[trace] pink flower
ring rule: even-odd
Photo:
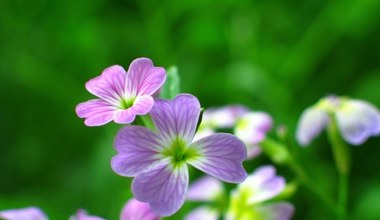
[[[91,100],[77,105],[76,110],[77,115],[81,118],[85,118],[85,124],[88,126],[101,126],[113,120],[117,123],[122,124],[132,123],[137,115],[144,115],[148,113],[153,106],[154,102],[152,95],[159,90],[165,81],[166,77],[165,69],[161,67],[154,67],[152,61],[147,58],[138,58],[131,63],[127,73],[121,66],[117,65],[112,66],[104,70],[100,76],[90,80],[86,84],[86,89],[91,93],[100,98]]]
[[[69,220],[104,220],[104,219],[99,217],[93,216],[88,215],[86,211],[82,209],[81,209],[79,210],[78,210],[77,214],[73,216],[71,216]]]
[[[139,201],[133,198],[127,202],[123,208],[121,213],[120,220],[157,220],[161,219],[155,214],[153,212],[150,207],[148,203],[139,202]]]
[[[48,220],[47,216],[38,208],[36,207],[27,207],[29,208],[16,209],[10,210],[0,211],[0,219],[9,220]]]

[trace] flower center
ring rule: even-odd
[[[133,106],[135,99],[136,98],[133,97],[129,98],[123,98],[121,99],[119,107],[124,110],[130,108],[132,106]]]
[[[198,153],[193,149],[188,147],[185,142],[179,138],[176,138],[171,144],[171,145],[165,148],[162,153],[164,156],[170,158],[171,162],[174,166],[180,165],[190,159],[198,155]]]
[[[251,219],[263,219],[263,217],[257,209],[255,205],[256,204],[250,204],[249,202],[249,198],[253,196],[254,196],[255,193],[248,189],[244,189],[237,192],[235,191],[232,196],[231,198],[231,202],[229,211],[236,220]]]

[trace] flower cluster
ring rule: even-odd
[[[239,183],[245,180],[247,174],[242,164],[247,156],[245,145],[241,140],[231,134],[223,133],[216,133],[194,140],[198,122],[200,117],[201,107],[197,98],[190,94],[179,94],[172,100],[158,98],[151,96],[158,91],[165,81],[166,75],[163,68],[153,66],[152,62],[146,58],[140,58],[133,61],[127,73],[121,66],[113,66],[108,68],[99,76],[86,83],[87,90],[100,98],[82,103],[77,106],[76,111],[79,117],[85,118],[85,124],[89,126],[97,126],[105,124],[113,120],[117,123],[132,124],[136,116],[148,114],[153,126],[149,127],[134,125],[129,125],[121,129],[117,134],[114,146],[118,154],[112,158],[111,167],[120,176],[134,177],[132,184],[132,191],[135,198],[139,201],[147,203],[158,216],[169,216],[176,212],[184,203],[189,182],[188,164],[210,175],[230,183]]]
[[[252,111],[242,105],[229,105],[224,107],[206,109],[203,113],[199,100],[191,94],[172,92],[179,90],[164,82],[169,77],[179,77],[175,74],[167,74],[163,67],[155,67],[149,58],[138,58],[132,62],[127,72],[119,65],[111,66],[103,71],[100,76],[86,82],[86,89],[98,98],[78,104],[75,111],[87,126],[102,126],[112,121],[126,125],[118,131],[114,143],[116,154],[111,160],[111,169],[119,175],[133,178],[131,189],[133,196],[125,205],[120,215],[120,220],[157,220],[164,216],[171,216],[181,208],[186,200],[207,202],[208,203],[190,212],[184,219],[189,220],[215,220],[223,217],[227,220],[289,220],[294,214],[294,208],[292,204],[282,201],[286,182],[284,178],[276,175],[275,166],[268,165],[257,168],[252,174],[248,175],[242,163],[247,159],[251,159],[263,151],[273,162],[289,166],[304,184],[310,184],[310,178],[296,160],[284,137],[278,141],[266,136],[273,126],[272,116],[264,112]],[[349,170],[349,157],[344,143],[340,138],[353,145],[360,145],[370,137],[380,135],[380,114],[377,108],[370,103],[345,97],[328,96],[304,111],[297,128],[296,138],[300,145],[307,145],[326,128],[331,137],[338,171],[341,176],[340,181],[346,181]],[[0,218],[7,220],[48,220],[47,216],[39,209],[35,207],[0,211]],[[103,218],[88,215],[85,210],[80,210],[69,220],[102,220]],[[208,174],[189,185],[189,171],[191,167]],[[338,201],[339,219],[344,219],[344,207],[346,201]],[[221,181],[238,184],[233,190],[226,192]],[[321,190],[314,188],[312,184],[307,187],[319,194]],[[159,91],[171,91],[169,97]],[[174,83],[179,83],[178,78],[169,80]],[[323,195],[319,195],[326,201],[331,201]],[[338,197],[345,199],[343,194]],[[281,136],[287,136],[284,131]],[[343,182],[341,186],[348,186]]]

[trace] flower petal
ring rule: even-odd
[[[103,71],[101,75],[88,81],[85,86],[88,91],[94,95],[109,102],[118,107],[121,97],[124,97],[125,91],[126,73],[122,66],[116,65],[112,65],[114,66],[109,67]]]
[[[165,161],[146,171],[137,175],[132,182],[132,191],[136,199],[143,202],[148,202],[155,214],[162,216],[169,216],[175,213],[183,204],[185,200],[185,196],[188,186],[188,170],[187,165],[183,163],[173,168],[168,165],[169,161]]]
[[[99,217],[93,216],[88,215],[86,211],[82,209],[80,209],[75,216],[71,216],[69,220],[104,220],[104,219]]]
[[[247,159],[247,151],[245,146],[243,142],[234,136],[230,134],[222,133],[217,134],[198,140],[189,147],[195,149],[203,156],[187,161],[192,165],[210,175],[220,179],[227,182],[236,183],[240,183],[247,177],[247,173],[242,165],[243,160]]]
[[[115,111],[114,114],[114,121],[119,124],[128,124],[132,123],[135,120],[136,116],[136,115],[132,108],[127,108],[129,109],[123,109],[125,110],[120,109]]]
[[[134,102],[133,106],[131,107],[135,114],[138,115],[144,115],[148,113],[149,113],[153,106],[154,102],[153,98],[150,96],[145,95],[143,96],[138,96]]]
[[[114,107],[106,101],[99,99],[94,99],[77,105],[76,110],[77,115],[81,118],[86,118],[84,123],[88,126],[100,126],[112,121],[114,112],[115,112],[115,107]]]
[[[217,220],[219,216],[217,211],[205,206],[204,206],[197,208],[185,216],[185,220]]]
[[[216,133],[215,130],[205,127],[199,127],[193,139],[194,142],[201,139]]]
[[[247,193],[248,192],[250,193],[248,201],[249,204],[258,203],[272,198],[280,193],[285,187],[285,180],[281,177],[276,175],[276,171],[274,167],[270,165],[266,165],[268,166],[263,166],[257,169],[253,174],[249,175],[247,179],[239,185],[239,191]]]
[[[111,162],[111,166],[114,171],[120,175],[125,176],[134,176],[150,167],[153,164],[161,158],[158,153],[162,147],[161,147],[159,143],[159,139],[156,134],[152,132],[148,129],[144,127],[136,126],[126,126],[118,132],[117,136],[116,136],[114,145],[117,151],[118,151],[118,155],[114,156]]]
[[[160,67],[154,67],[152,61],[147,58],[138,58],[133,61],[130,65],[127,76],[127,83],[126,88],[129,93],[130,94],[138,96],[141,95],[153,95],[162,86],[165,81],[166,77],[166,73],[164,68]]]
[[[169,100],[157,99],[150,113],[153,121],[161,136],[163,136],[167,141],[176,139],[178,136],[186,142],[186,146],[190,144],[194,136],[200,113],[200,104],[197,98],[190,94],[181,94],[177,95],[175,99],[171,101]]]
[[[280,202],[276,203],[258,206],[256,210],[262,217],[259,219],[272,220],[287,220],[291,219],[294,213],[294,206],[291,204],[287,202]]]
[[[116,123],[123,124],[127,124],[132,123],[135,119],[136,115],[144,115],[146,114],[152,109],[154,102],[153,98],[150,96],[143,95],[145,96],[138,96],[131,107],[127,109],[119,109],[115,112],[114,119]]]
[[[260,154],[261,154],[262,151],[260,147],[256,145],[248,144],[246,144],[247,150],[247,159],[252,159],[256,157]]]
[[[262,141],[265,137],[267,132],[272,128],[272,119],[270,115],[264,112],[248,112],[242,116],[238,122],[234,132],[237,137],[238,137],[246,143],[249,144],[257,144]]]
[[[309,145],[312,140],[313,139],[320,134],[322,130],[326,127],[329,121],[327,113],[322,109],[321,109],[314,107],[308,107],[302,114],[297,126],[296,137],[297,140],[300,145],[304,146]]]
[[[153,212],[150,207],[148,203],[139,202],[139,201],[133,198],[128,201],[123,208],[121,213],[120,220],[157,220],[161,219],[155,214]]]
[[[230,128],[234,127],[236,123],[240,118],[242,115],[248,112],[248,110],[246,107],[239,105],[230,105],[219,108],[211,108],[206,110],[203,114],[202,123],[211,127],[212,128]]]
[[[222,183],[218,180],[210,176],[204,176],[202,177],[191,184],[190,183],[189,189],[187,194],[187,198],[188,200],[197,201],[211,201],[216,198],[223,193],[223,187]]]
[[[376,107],[366,102],[358,100],[350,100],[345,103],[340,109],[336,111],[336,117],[338,124],[339,129],[344,139],[351,144],[355,145],[359,145],[363,143],[371,136],[375,136],[380,135],[380,114]]]
[[[0,217],[1,219],[10,220],[48,220],[47,216],[38,208],[36,207],[29,207],[27,208],[17,209],[0,211]]]

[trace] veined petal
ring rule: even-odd
[[[247,179],[239,185],[239,192],[249,193],[247,202],[250,204],[257,203],[270,199],[279,194],[285,187],[285,180],[281,176],[276,176],[276,172],[274,167],[270,165],[266,165],[268,166],[263,166],[257,169],[253,174],[249,175]]]
[[[78,210],[77,214],[73,216],[71,216],[69,220],[103,220],[105,219],[96,216],[92,216],[88,215],[86,211],[82,209],[81,209],[79,210]]]
[[[247,159],[247,151],[245,146],[243,142],[234,136],[230,134],[222,133],[218,133],[199,140],[192,144],[190,147],[196,150],[201,156],[190,160],[187,162],[195,167],[210,175],[227,182],[234,183],[240,183],[247,177],[247,173],[242,165],[243,160]]]
[[[144,115],[148,113],[152,109],[154,102],[153,98],[150,96],[145,95],[143,96],[138,96],[135,100],[132,107],[131,108],[133,112],[137,115]]]
[[[76,110],[77,115],[81,118],[85,118],[85,124],[88,126],[100,126],[105,124],[113,120],[113,115],[116,109],[111,104],[106,101],[99,99],[94,99],[77,105]]]
[[[114,116],[114,120],[116,123],[123,124],[127,124],[131,123],[135,120],[136,114],[131,107],[127,109],[119,109],[115,111]]]
[[[129,94],[140,96],[138,95],[153,95],[162,86],[165,81],[166,77],[166,72],[164,68],[160,67],[154,67],[152,61],[147,58],[138,58],[133,61],[130,65],[127,76],[127,82],[126,89]]]
[[[139,96],[135,99],[133,104],[130,108],[124,109],[120,109],[116,110],[114,116],[114,120],[116,123],[123,124],[127,124],[132,123],[135,119],[137,114],[138,115],[144,115],[146,114],[152,109],[154,102],[153,98],[151,96],[147,96],[143,95],[145,96]]]
[[[190,183],[189,189],[187,194],[187,198],[188,200],[197,201],[211,201],[219,196],[223,193],[223,186],[221,182],[213,177],[209,176],[204,176],[202,177],[191,184]]]
[[[155,214],[162,216],[170,216],[180,209],[184,202],[189,180],[188,177],[188,169],[186,163],[179,164],[175,167],[169,166],[169,161],[163,161],[150,169],[137,175],[132,182],[132,191],[136,199],[142,202],[148,202]]]
[[[174,100],[169,100],[157,99],[150,113],[153,121],[161,136],[162,136],[168,141],[173,140],[179,137],[188,145],[190,144],[194,136],[196,128],[200,113],[200,104],[198,100],[195,96],[188,94],[181,94],[176,96]]]
[[[205,206],[200,206],[202,207],[197,208],[189,213],[189,214],[185,216],[185,220],[217,220],[219,216],[218,212],[217,211]]]
[[[296,137],[297,140],[300,145],[304,146],[309,145],[312,140],[313,139],[320,134],[322,130],[326,127],[328,122],[329,122],[328,116],[325,110],[314,107],[308,107],[302,114],[297,126]]]
[[[36,207],[29,207],[27,208],[17,209],[0,211],[0,218],[6,220],[48,220],[47,216],[38,208]]]
[[[159,143],[159,139],[157,135],[148,129],[144,127],[136,126],[126,126],[118,132],[117,136],[116,136],[114,145],[117,151],[118,151],[118,155],[114,156],[111,162],[111,166],[114,171],[120,175],[125,176],[134,176],[150,167],[161,158],[158,153],[162,148]]]
[[[123,98],[125,91],[126,73],[122,66],[116,65],[112,65],[114,66],[109,67],[103,71],[101,75],[88,81],[85,86],[88,91],[94,95],[109,102],[116,106],[118,106],[122,96]]]
[[[155,214],[153,212],[150,207],[148,203],[140,202],[133,198],[128,201],[123,208],[121,213],[120,220],[158,220],[161,218]]]
[[[287,220],[291,219],[294,213],[294,206],[291,204],[287,202],[277,202],[279,203],[268,204],[257,207],[255,211],[257,211],[261,217],[260,219],[267,220]]]
[[[350,100],[345,103],[336,112],[336,117],[338,124],[339,129],[344,139],[351,144],[355,145],[359,145],[363,143],[371,136],[375,136],[380,135],[380,114],[376,107],[366,102],[358,100]]]

